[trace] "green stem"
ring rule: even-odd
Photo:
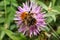
[[[8,27],[6,21],[7,17],[6,6],[6,0],[4,0],[4,4],[5,14],[5,19],[4,26],[7,30]]]
[[[59,39],[59,36],[52,27],[48,24],[48,25],[53,32],[57,37],[55,38]]]
[[[7,16],[6,13],[6,0],[4,0],[4,4],[5,14],[5,18]]]
[[[6,12],[6,0],[4,0],[4,6],[5,14],[5,18],[6,20],[6,15],[7,17]],[[5,34],[3,30],[1,33],[1,40],[2,40]],[[5,29],[6,27],[4,22],[4,24]]]

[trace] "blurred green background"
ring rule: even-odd
[[[15,14],[17,10],[18,5],[19,6],[22,6],[22,3],[26,3],[25,2],[30,0],[0,0],[0,40],[60,40],[60,0],[32,0],[30,1],[35,2],[39,5],[42,6],[44,12],[46,12],[46,21],[47,25],[45,29],[44,27],[45,30],[41,32],[38,36],[30,38],[25,36],[26,35],[22,35],[22,33],[20,33],[16,30],[18,29],[16,25],[14,20],[13,19]],[[49,35],[50,35],[50,36],[49,37]]]

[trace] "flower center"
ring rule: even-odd
[[[28,26],[35,25],[36,23],[36,19],[32,17],[32,14],[31,13],[23,12],[21,15],[21,19],[22,19],[24,24]]]

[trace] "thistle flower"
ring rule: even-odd
[[[39,34],[39,32],[42,30],[40,28],[46,27],[44,26],[46,25],[44,15],[45,15],[42,11],[41,13],[42,8],[36,4],[32,2],[30,4],[27,2],[25,3],[23,3],[23,7],[19,6],[18,8],[18,12],[17,10],[14,20],[18,21],[16,22],[18,27],[20,28],[17,30],[27,36],[31,37],[31,36]]]

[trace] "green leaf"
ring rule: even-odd
[[[11,4],[15,7],[19,6],[18,5],[16,0],[12,0],[11,2],[13,2]]]
[[[46,21],[47,23],[51,23],[53,19],[51,18],[53,17],[48,17]]]
[[[38,4],[44,8],[46,10],[48,10],[48,8],[43,2],[39,1],[37,1],[37,5]]]
[[[4,6],[4,1],[1,1],[0,3],[0,7]],[[9,5],[10,3],[10,1],[6,1],[6,5]]]
[[[13,40],[26,40],[26,38],[23,34],[19,33],[19,35],[17,31],[17,33],[14,33],[11,31],[2,27],[0,27],[0,30],[7,34],[9,37],[10,38]],[[3,34],[3,36],[4,36],[4,35]]]
[[[59,38],[53,33],[51,33],[52,35],[50,39],[51,40],[59,40]]]
[[[48,24],[49,23],[52,22],[52,19],[55,23],[56,21],[56,15],[60,14],[55,12],[50,11],[50,13],[49,11],[46,15]]]
[[[55,23],[56,21],[56,16],[54,15],[52,15],[52,17],[54,21]]]
[[[3,23],[5,20],[2,16],[0,19],[0,23]]]
[[[60,6],[55,6],[52,8],[56,11],[54,12],[60,13]]]
[[[32,0],[30,1],[35,2],[41,6],[46,10],[48,10],[48,7],[42,2],[38,0]]]
[[[4,13],[4,11],[0,11],[0,18]]]
[[[0,4],[0,10],[3,10],[4,8],[4,1],[1,1]]]
[[[20,38],[15,36],[13,32],[9,30],[5,29],[2,27],[0,27],[2,31],[3,31],[13,40],[20,40]]]
[[[10,9],[10,10],[9,14],[5,21],[5,25],[6,23],[8,27],[9,26],[11,22],[12,22],[14,18],[15,10],[12,6]]]
[[[17,26],[13,24],[13,25],[10,26],[10,30],[12,30],[17,27]]]
[[[46,32],[49,32],[50,30],[50,28],[46,27],[44,28]]]
[[[1,1],[0,3],[0,7],[3,6],[4,6],[4,1]]]
[[[57,33],[60,34],[60,25],[57,29]]]
[[[32,2],[36,2],[36,0],[29,0]]]
[[[56,1],[57,0],[51,0],[52,2],[53,7],[54,6]]]
[[[60,0],[56,0],[56,7],[57,5],[60,6]]]
[[[1,32],[0,37],[1,40],[2,40],[5,34],[4,31],[1,31],[0,34]]]
[[[52,6],[52,2],[50,2],[49,7],[50,9]]]
[[[13,3],[11,4],[15,7],[19,6],[17,5],[19,4]]]

